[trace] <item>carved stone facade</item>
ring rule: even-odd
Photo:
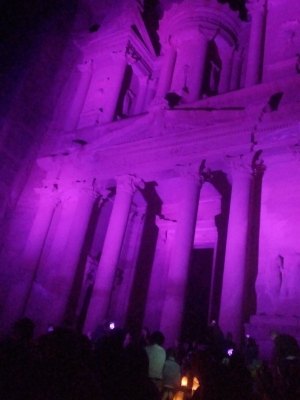
[[[300,276],[299,217],[300,192],[299,169],[299,120],[300,96],[299,53],[300,31],[296,17],[300,12],[297,2],[265,0],[245,2],[247,19],[223,2],[198,0],[162,1],[155,38],[148,32],[139,1],[120,1],[120,7],[112,8],[108,1],[97,3],[83,0],[72,30],[64,36],[66,56],[54,78],[64,76],[65,82],[57,86],[56,106],[39,149],[30,159],[34,167],[24,182],[24,189],[11,211],[4,200],[2,212],[4,224],[1,252],[2,277],[0,287],[2,326],[7,329],[13,320],[25,314],[37,321],[40,333],[50,324],[68,323],[92,335],[109,320],[136,330],[145,324],[152,330],[162,328],[170,345],[180,337],[184,314],[191,314],[203,326],[212,319],[218,319],[225,333],[230,331],[238,342],[246,330],[256,337],[268,358],[272,330],[291,332],[300,339],[300,292],[297,283]],[[204,279],[208,302],[198,313],[185,307],[194,301],[189,298],[189,278],[193,269],[207,271]],[[192,265],[193,256],[209,249],[213,256],[210,261]],[[3,179],[3,195],[6,199],[14,193]],[[194,339],[200,332],[193,328],[188,339]]]

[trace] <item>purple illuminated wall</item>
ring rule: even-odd
[[[299,321],[300,292],[296,284],[299,276],[298,216],[299,122],[299,65],[300,26],[297,18],[300,8],[297,2],[262,0],[245,2],[239,10],[233,10],[228,3],[202,0],[160,1],[160,8],[153,9],[147,0],[143,11],[137,1],[120,0],[116,8],[107,3],[81,0],[75,10],[66,0],[57,14],[49,6],[24,41],[28,44],[29,51],[15,50],[15,58],[23,61],[17,68],[10,59],[11,72],[7,81],[6,109],[2,119],[0,186],[1,228],[1,286],[0,295],[2,328],[5,332],[16,318],[26,314],[36,320],[38,333],[44,332],[49,324],[65,323],[92,333],[109,318],[138,330],[145,324],[151,329],[163,329],[170,345],[180,336],[192,249],[210,249],[212,259],[205,289],[207,305],[203,313],[209,319],[218,319],[224,331],[231,331],[237,341],[246,330],[255,336],[268,355],[271,330],[286,331],[300,338]],[[201,262],[198,270],[196,276],[201,277]],[[208,321],[196,321],[195,327]]]

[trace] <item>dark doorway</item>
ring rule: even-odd
[[[193,341],[203,337],[206,331],[208,319],[209,302],[211,285],[214,248],[195,248],[192,252],[189,270],[187,286],[182,330],[182,339],[185,341]]]

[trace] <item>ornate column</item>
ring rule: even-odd
[[[230,208],[228,226],[226,250],[224,268],[219,323],[224,333],[231,332],[235,342],[240,343],[244,320],[244,301],[246,270],[246,263],[249,222],[249,210],[250,194],[252,179],[251,156],[245,156],[241,155],[236,157],[232,157],[230,161],[232,180],[232,186]]]
[[[247,6],[251,16],[251,25],[250,38],[249,42],[247,63],[245,83],[245,87],[249,87],[256,84],[260,83],[262,76],[263,56],[265,41],[265,27],[267,8],[266,4],[266,0],[251,0]]]
[[[124,244],[120,253],[119,261],[116,275],[115,276],[112,300],[109,309],[109,317],[116,322],[118,326],[123,326],[125,325],[130,303],[130,298],[132,291],[136,270],[138,257],[141,245],[141,242],[145,219],[145,209],[142,210],[132,206],[130,212],[125,235],[123,242]]]
[[[171,91],[176,93],[181,96],[184,102],[189,103],[196,101],[200,98],[203,80],[208,41],[205,32],[201,32],[195,28],[180,34],[176,39],[178,42],[178,47],[177,56],[171,89]]]
[[[57,285],[54,299],[51,309],[48,314],[51,318],[50,322],[55,325],[61,324],[67,316],[66,314],[68,303],[69,302],[72,288],[76,274],[78,265],[88,230],[89,223],[91,218],[93,207],[98,196],[101,195],[101,200],[105,200],[103,196],[95,190],[94,184],[87,186],[83,183],[78,183],[81,187],[77,189],[76,198],[76,203],[70,222],[61,219],[61,224],[69,224],[69,232],[67,241],[65,244],[62,258],[59,263],[60,267],[56,270],[54,279]]]
[[[158,80],[153,77],[149,77],[147,85],[147,89],[146,91],[144,105],[143,104],[144,111],[149,111],[149,106],[154,98],[156,94],[156,90],[155,85],[157,81]]]
[[[231,76],[230,81],[230,90],[236,90],[240,88],[241,75],[242,65],[243,56],[243,52],[238,50],[239,49],[235,49],[233,53],[232,68]]]
[[[110,302],[110,297],[113,286],[113,283],[116,270],[125,232],[133,195],[138,188],[143,188],[144,184],[142,180],[133,175],[125,175],[117,178],[116,194],[112,211],[105,239],[96,278],[90,303],[85,323],[85,332],[93,332],[105,320]]]
[[[158,216],[157,216],[156,221],[159,231],[154,259],[151,274],[149,286],[144,321],[144,326],[146,326],[152,331],[158,330],[160,325],[162,308],[164,301],[168,271],[168,264],[170,257],[170,253],[174,237],[174,231],[176,227],[176,221]]]
[[[146,98],[146,96],[148,88],[149,77],[145,75],[139,77],[139,90],[135,105],[133,114],[136,115],[142,113],[144,110],[144,106]]]
[[[159,79],[156,96],[164,98],[166,94],[169,91],[173,75],[174,68],[176,59],[176,50],[173,45],[171,40],[168,40],[165,44],[163,48],[162,64]]]
[[[76,90],[73,96],[73,100],[69,106],[67,115],[65,119],[65,123],[64,130],[69,131],[76,129],[80,116],[82,110],[85,102],[88,91],[92,76],[93,68],[93,60],[88,60],[81,64],[78,64],[77,67],[79,76]]]
[[[232,70],[233,62],[234,50],[231,49],[233,48],[229,48],[222,58],[222,64],[221,77],[218,91],[221,95],[221,93],[226,93],[230,90],[230,86]]]
[[[5,305],[5,311],[3,317],[4,324],[8,327],[19,318],[23,316],[28,302],[33,283],[37,274],[46,241],[56,209],[59,203],[59,198],[57,194],[57,185],[45,182],[44,187],[35,190],[40,196],[40,200],[39,207],[33,222],[24,250],[20,257],[18,275],[18,279],[12,289]]]
[[[181,196],[178,207],[178,217],[174,240],[172,249],[166,288],[165,298],[162,310],[160,329],[166,337],[167,346],[173,346],[179,337],[181,327],[185,297],[185,290],[186,286],[191,252],[194,241],[195,230],[199,200],[200,189],[204,180],[196,173],[186,173],[185,176],[181,177],[178,186],[178,195]]]
[[[30,293],[26,306],[26,315],[33,319],[37,325],[37,334],[44,334],[49,324],[54,324],[62,322],[55,319],[57,304],[60,300],[59,297],[64,291],[64,281],[60,275],[60,269],[63,269],[62,262],[65,255],[66,244],[70,234],[70,228],[73,220],[76,207],[76,193],[73,187],[70,188],[68,184],[68,187],[63,186],[59,188],[58,194],[60,199],[59,206],[53,220],[48,239],[40,260],[40,265],[32,283],[32,287]]]

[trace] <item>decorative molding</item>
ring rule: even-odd
[[[239,173],[250,175],[252,175],[253,170],[252,169],[252,160],[253,154],[251,153],[247,153],[245,154],[232,155],[228,155],[227,154],[226,159],[230,167],[231,172],[232,174]]]
[[[243,154],[233,155],[234,156],[228,155],[226,157],[229,163],[232,173],[240,173],[245,174],[251,176],[257,176],[263,174],[266,168],[264,161],[262,157],[262,149],[255,152],[251,152]]]
[[[117,192],[123,192],[131,194],[133,194],[139,189],[144,189],[145,185],[144,181],[140,178],[135,175],[129,174],[128,175],[124,175],[116,177],[117,187]]]
[[[186,177],[194,180],[201,186],[206,182],[211,181],[211,180],[213,176],[209,168],[206,167],[206,160],[201,160],[203,161],[199,164],[201,165],[195,163],[179,164],[176,165],[176,170],[181,177]]]
[[[255,152],[252,160],[252,167],[253,175],[256,176],[262,176],[264,173],[266,169],[266,167],[264,159],[262,157],[262,150],[259,150]]]
[[[134,46],[131,41],[128,41],[126,48],[125,55],[126,60],[129,66],[130,65],[134,69],[137,74],[137,75],[141,75],[146,76],[151,79],[152,74],[152,70],[148,64]]]

